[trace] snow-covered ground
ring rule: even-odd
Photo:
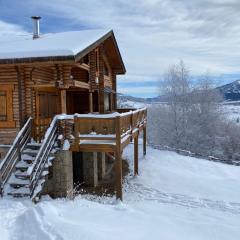
[[[232,102],[232,105],[231,103],[223,104],[222,103],[221,108],[222,112],[226,118],[227,119],[231,121],[238,122],[236,121],[240,122],[240,102]]]
[[[77,197],[74,201],[60,199],[55,201],[45,197],[39,204],[35,205],[28,200],[13,200],[4,198],[0,200],[0,239],[24,239],[28,240],[41,239],[91,240],[140,239],[164,239],[205,240],[220,239],[232,240],[239,239],[240,233],[240,167],[226,165],[205,160],[182,156],[172,152],[155,150],[149,147],[146,158],[140,158],[140,173],[138,177],[134,177],[130,174],[127,178],[124,185],[124,203],[116,202],[114,198],[109,197],[99,198],[91,196]],[[131,144],[124,152],[124,156],[130,160],[130,166],[132,166],[133,148]]]

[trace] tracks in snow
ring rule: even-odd
[[[126,197],[127,202],[142,201],[152,201],[164,204],[172,204],[189,208],[203,208],[210,209],[223,212],[228,212],[228,213],[240,215],[240,203],[238,202],[215,201],[210,199],[193,197],[187,195],[171,193],[166,193],[151,187],[146,187],[139,183],[134,183],[131,181],[125,185]]]

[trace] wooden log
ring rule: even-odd
[[[92,113],[93,111],[93,93],[91,92],[89,92],[89,112]]]
[[[66,90],[61,90],[60,92],[61,106],[61,113],[67,113],[66,100]]]

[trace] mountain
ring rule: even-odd
[[[117,96],[118,100],[118,106],[121,107],[140,107],[145,105],[148,104],[163,102],[166,102],[166,96],[159,96],[151,98],[147,98],[135,97],[119,93]]]
[[[231,101],[235,101],[240,100],[240,80],[237,80],[233,82],[216,88],[216,89],[220,91],[220,92],[223,96],[225,100]]]
[[[119,93],[118,96],[118,102],[120,105],[118,106],[127,107],[136,107],[136,103],[142,105],[140,104],[144,105],[154,103],[166,102],[167,100],[167,96],[159,96],[151,98],[145,98],[135,97]],[[218,90],[225,100],[230,101],[236,101],[240,100],[240,80],[235,80],[234,82],[217,87],[216,90]]]

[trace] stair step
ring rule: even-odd
[[[30,176],[28,175],[27,171],[25,171],[17,170],[14,174],[16,178],[21,179],[29,179]]]
[[[36,156],[39,150],[33,149],[24,149],[23,151],[23,155],[24,154],[32,156]]]
[[[9,185],[14,188],[18,188],[24,186],[28,187],[30,185],[30,181],[27,179],[22,179],[18,178],[14,175],[12,175],[9,180]]]
[[[12,188],[12,191],[11,189],[9,193],[8,191],[8,195],[10,195],[14,197],[25,197],[30,196],[30,189],[26,187],[21,187],[19,188]]]
[[[22,160],[30,164],[31,163],[35,160],[35,157],[32,156],[27,154],[22,154],[21,156],[21,160]]]
[[[16,167],[14,167],[18,170],[25,171],[32,165],[27,163],[28,162],[23,161],[19,161],[16,165]]]
[[[41,145],[40,143],[28,143],[27,146],[29,149],[37,150],[40,149]]]

